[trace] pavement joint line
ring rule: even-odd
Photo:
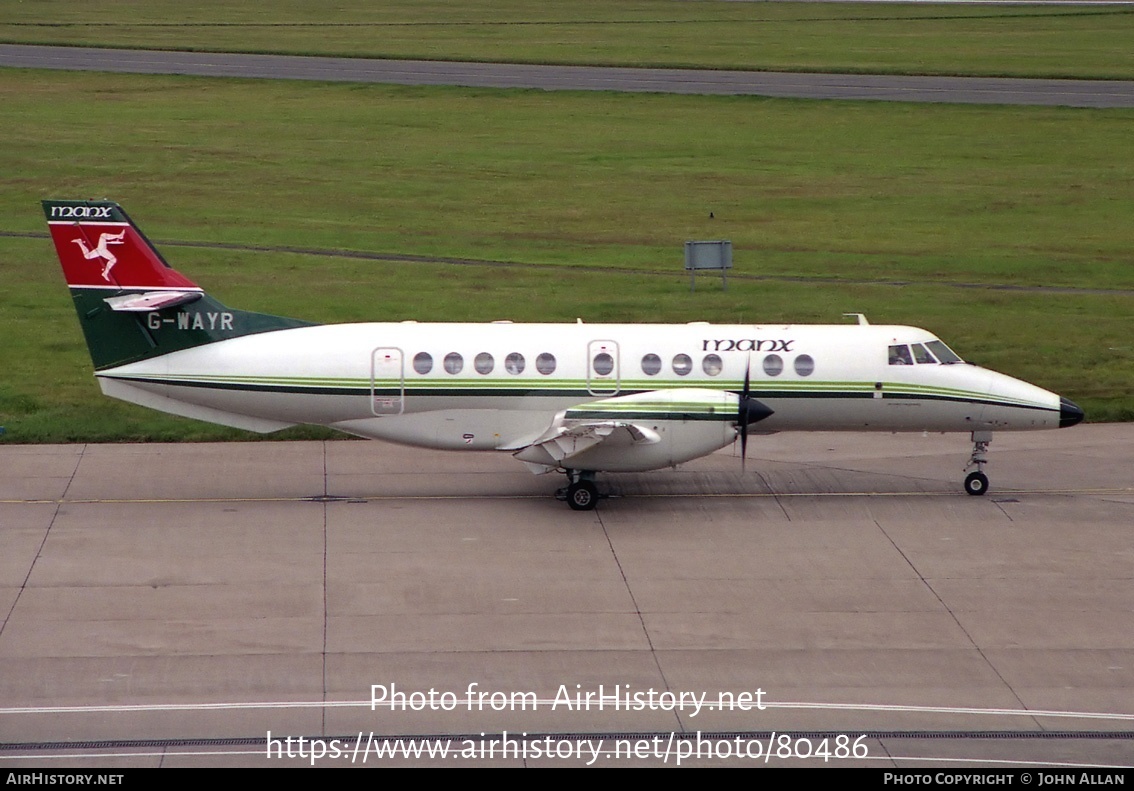
[[[867,703],[844,703],[813,701],[766,701],[763,705],[769,709],[859,711],[878,712],[898,712],[944,714],[971,714],[993,716],[1013,716],[1134,721],[1134,713],[1057,710],[1018,708],[935,706]],[[329,700],[325,701],[238,701],[205,703],[127,704],[83,706],[13,707],[0,708],[0,715],[14,715],[69,713],[86,713],[213,710],[244,709],[328,708],[374,708],[371,700]],[[536,701],[542,705],[550,705],[555,701],[550,698]]]
[[[531,500],[552,499],[550,495],[538,494],[485,494],[481,495],[459,494],[428,494],[422,495],[392,494],[388,495],[356,495],[327,498],[320,496],[242,497],[158,498],[82,498],[66,499],[38,498],[22,499],[18,498],[0,499],[0,504],[28,505],[37,504],[163,504],[198,503],[261,503],[284,502],[319,504],[361,504],[369,502],[408,500]],[[608,499],[657,499],[738,498],[742,499],[771,498],[940,497],[960,497],[966,493],[959,491],[909,491],[905,492],[828,492],[684,493],[611,494]],[[1119,488],[1027,490],[1023,489],[998,490],[986,501],[1009,495],[1134,495],[1134,487]]]

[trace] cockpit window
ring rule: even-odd
[[[942,342],[938,340],[934,340],[925,344],[940,362],[945,364],[962,362],[964,361]]]
[[[908,346],[904,345],[891,345],[889,348],[889,365],[914,365],[913,360]]]
[[[913,344],[911,346],[914,358],[918,364],[936,364],[937,361],[922,344]]]

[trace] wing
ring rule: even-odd
[[[546,432],[513,454],[534,472],[543,473],[558,469],[641,471],[669,466],[706,455],[733,442],[736,438],[740,400],[736,393],[694,388],[680,388],[645,392],[582,403],[557,414]]]
[[[534,473],[545,473],[569,465],[570,460],[600,444],[612,448],[629,448],[636,444],[655,444],[661,442],[661,436],[652,429],[629,422],[616,420],[578,421],[568,421],[565,412],[558,414],[550,429],[536,441],[514,454],[520,460]]]

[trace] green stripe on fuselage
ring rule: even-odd
[[[596,394],[589,391],[584,380],[489,379],[407,380],[403,385],[397,380],[376,380],[353,378],[282,376],[278,377],[224,375],[208,376],[185,374],[116,375],[105,374],[115,379],[164,385],[235,391],[354,396],[457,397],[501,397],[505,398],[550,397],[578,398],[580,402],[599,402],[612,394]],[[923,401],[944,401],[1017,407],[1042,411],[1059,411],[1049,405],[948,388],[914,387],[902,392],[895,389],[882,393],[885,399]],[[871,399],[875,397],[874,383],[814,382],[806,389],[802,387],[767,389],[752,387],[751,397],[761,399]],[[601,411],[604,417],[624,416],[626,410],[647,413],[654,405],[640,403],[587,405],[587,411]],[[658,381],[659,388],[619,390],[618,396],[634,395],[667,388],[671,383]],[[731,419],[734,413],[718,405],[701,404],[695,407],[708,413],[710,406]],[[655,406],[661,411],[673,411],[687,408],[685,404],[659,403]]]

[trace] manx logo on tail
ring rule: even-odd
[[[77,238],[72,241],[81,247],[85,259],[102,259],[106,262],[101,273],[103,279],[110,283],[110,272],[117,262],[116,256],[110,251],[109,245],[124,245],[125,229],[117,234],[101,233],[96,247],[89,249],[83,238]]]
[[[184,289],[201,291],[196,285],[173,269],[169,265],[117,204],[106,201],[44,201],[43,205],[51,234],[68,283],[72,288],[85,287],[111,290],[134,289]]]
[[[302,321],[230,309],[205,293],[200,287],[172,268],[118,204],[108,201],[72,201],[50,200],[42,202],[51,235],[80,319],[95,368],[99,370],[221,340],[273,330],[311,325]]]

